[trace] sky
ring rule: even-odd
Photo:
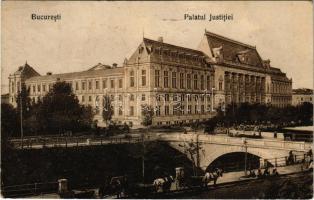
[[[295,2],[287,2],[283,1],[273,2],[268,1],[262,2],[234,2],[230,1],[222,2],[215,1],[211,2],[140,2],[66,1],[30,1],[26,2],[16,1],[3,1],[2,5],[1,59],[1,74],[2,94],[8,93],[8,76],[26,62],[42,75],[49,71],[55,74],[85,70],[99,63],[108,64],[117,63],[121,65],[124,59],[130,57],[142,40],[143,36],[148,38],[156,39],[162,35],[164,42],[190,48],[196,49],[204,35],[205,29],[212,32],[255,46],[263,59],[271,59],[271,66],[280,68],[288,77],[293,79],[293,89],[302,87],[313,88],[313,13],[312,2],[307,1]],[[184,14],[202,14],[211,15],[224,14],[233,14],[233,21],[190,21],[184,20]],[[31,14],[57,15],[61,13],[61,20],[55,21],[37,21],[31,20]]]

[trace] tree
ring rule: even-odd
[[[105,95],[103,99],[103,111],[102,113],[103,119],[105,122],[107,126],[108,124],[108,122],[112,119],[113,111],[114,113],[113,108],[110,97],[107,95]]]
[[[80,105],[78,99],[73,93],[70,84],[65,82],[58,82],[53,85],[52,89],[43,98],[42,103],[39,103],[38,112],[36,115],[41,122],[41,124],[46,131],[51,131],[55,132],[62,133],[67,130],[76,130],[82,126],[86,122],[92,122],[93,115],[90,108]]]
[[[1,106],[1,141],[3,141],[9,137],[16,136],[18,135],[19,127],[18,129],[19,125],[18,116],[16,111],[11,104],[2,103]]]
[[[195,143],[193,140],[185,142],[184,145],[179,144],[179,146],[184,148],[184,153],[189,156],[192,162],[192,167],[194,176],[198,175],[197,174],[197,171],[196,166],[199,167],[199,152],[202,148],[198,141],[198,134],[197,136],[197,140]]]
[[[22,110],[23,118],[26,119],[30,114],[32,106],[30,97],[29,96],[29,88],[26,88],[25,84],[23,83],[20,91],[17,95],[16,101],[17,105],[17,112],[19,116],[21,111]],[[22,109],[21,108],[22,106]]]
[[[142,107],[142,125],[144,125],[146,127],[150,126],[151,124],[152,126],[152,122],[154,114],[154,110],[152,106],[145,104]]]

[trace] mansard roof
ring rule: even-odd
[[[257,67],[262,67],[262,60],[256,49],[256,47],[222,36],[205,30],[205,35],[207,39],[209,47],[213,55],[213,49],[216,48],[222,48],[223,58],[223,60],[236,63],[240,63],[249,65]],[[245,56],[245,59],[241,59],[244,58],[241,56]]]
[[[167,43],[146,38],[143,38],[143,41],[146,47],[160,48],[164,50],[175,51],[187,54],[190,54],[191,56],[195,55],[200,56],[205,56],[204,53],[198,50],[183,47]]]
[[[103,77],[111,75],[122,75],[123,73],[123,68],[121,67],[111,68],[105,68],[109,66],[110,65],[105,65],[99,64],[85,71],[68,73],[58,74],[54,74],[42,76],[37,76],[27,79],[27,82],[46,81],[55,81],[59,80],[61,81],[65,80],[78,79],[90,78]],[[99,68],[95,68],[96,67],[103,66]]]

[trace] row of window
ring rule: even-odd
[[[194,74],[192,78],[192,74],[179,73],[175,72],[163,71],[163,87],[165,88],[169,88],[170,86],[170,74],[171,76],[171,87],[173,88],[186,89],[192,89],[192,79],[193,81],[193,89],[197,90],[199,89],[204,90],[206,86],[207,91],[211,89],[211,79],[210,75],[205,76],[203,75]],[[161,87],[161,75],[160,70],[155,70],[155,87]],[[179,79],[179,85],[177,85],[177,79]],[[206,84],[205,81],[205,77],[206,79]],[[179,75],[178,77],[176,76]]]
[[[165,105],[163,109],[164,109],[164,115],[166,116],[173,115],[177,115],[194,114],[204,114],[211,111],[211,106],[209,103],[205,109],[205,105],[197,106],[199,105],[194,105],[194,109],[192,109],[192,105],[188,105],[187,107],[184,105],[176,104],[178,105],[173,105],[171,110],[170,110],[170,106],[169,105]],[[161,114],[162,107],[161,106],[157,106],[156,109],[155,114],[156,112],[156,116],[160,116]],[[171,112],[169,111],[173,111]]]
[[[135,87],[135,73],[132,69],[132,71],[130,71],[130,77],[129,75],[130,79],[130,87]],[[146,86],[146,70],[141,70],[141,86]]]
[[[164,114],[165,116],[174,115],[196,114],[203,114],[207,113],[211,111],[211,108],[208,104],[206,109],[204,105],[199,106],[195,105],[193,110],[192,105],[188,105],[186,108],[183,104],[179,106],[173,105],[171,110],[169,105],[165,105],[163,109],[164,110]],[[131,105],[127,111],[130,117],[135,115],[135,107]],[[157,116],[161,116],[161,112],[162,108],[161,106],[157,106],[155,109],[155,115]],[[118,108],[118,116],[124,115],[123,114],[123,108],[124,107],[120,106]],[[96,107],[96,114],[99,114],[99,107]],[[114,112],[113,115],[115,115]]]
[[[114,79],[110,79],[109,82],[109,86],[108,83],[108,79],[103,79],[101,84],[100,80],[95,80],[95,85],[94,89],[104,89],[109,88],[114,89],[116,86],[116,80]],[[88,86],[88,90],[92,90],[93,88],[93,86],[92,81],[82,81],[80,85],[79,82],[75,82],[75,88],[73,89],[77,90],[81,89],[82,90],[86,90],[86,86]],[[123,88],[123,81],[122,79],[118,79],[118,88]]]
[[[189,101],[192,101],[192,98],[195,101],[202,100],[200,101],[205,101],[206,97],[208,102],[209,100],[210,102],[210,94],[205,94],[207,95],[201,94],[203,95],[193,94],[173,94],[172,96],[172,100],[175,101],[185,101],[186,98],[188,102]],[[157,101],[166,101],[166,102],[170,100],[170,96],[169,94],[165,94],[163,95],[157,95],[156,98]]]
[[[93,82],[91,81],[81,81],[83,82],[74,81],[75,85],[72,85],[72,82],[69,83],[73,89],[74,90],[80,90],[78,89],[85,90],[92,90],[93,88],[96,89],[106,89],[108,86],[108,81],[107,79],[103,79],[102,82],[102,86],[100,80],[95,80],[95,87],[93,87]],[[36,88],[36,85],[29,86],[30,92],[32,93],[41,92],[45,92],[50,90],[52,86],[52,83],[48,83],[50,84],[38,84]],[[110,88],[115,88],[115,79],[110,79]],[[123,86],[123,81],[124,80],[120,79],[118,81],[118,88],[122,88]]]

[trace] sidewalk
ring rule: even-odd
[[[240,171],[238,172],[231,172],[225,173],[224,172],[223,177],[219,177],[217,181],[217,184],[230,182],[239,181],[240,181],[240,177],[243,177],[244,175],[244,171]],[[276,168],[279,174],[280,175],[293,173],[297,172],[301,172],[302,170],[302,165],[304,164],[297,164],[295,165],[291,165],[287,166],[279,167]],[[272,172],[272,169],[274,168],[269,168],[269,171]],[[210,185],[214,184],[212,182],[208,184]],[[264,171],[263,169],[262,172]],[[257,171],[256,169],[255,171]]]

